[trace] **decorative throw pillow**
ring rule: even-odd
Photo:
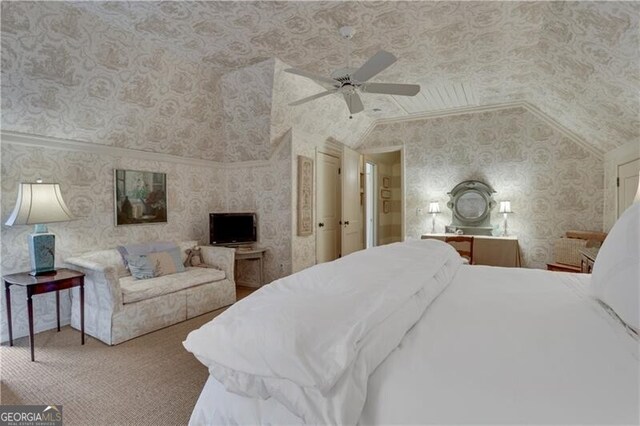
[[[179,248],[174,242],[152,242],[150,243],[136,244],[132,244],[124,246],[118,246],[117,249],[122,257],[124,265],[128,268],[128,256],[135,255],[145,255],[150,253],[171,250]]]
[[[127,260],[131,274],[137,279],[146,279],[185,271],[185,268],[181,261],[181,256],[180,251],[177,247],[170,250],[137,255],[128,255]]]

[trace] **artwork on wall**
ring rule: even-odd
[[[297,193],[297,236],[307,236],[313,234],[313,159],[303,156],[298,156],[298,170]]]
[[[166,174],[162,173],[116,169],[114,173],[115,205],[116,226],[123,225],[157,223],[167,223],[167,215]]]
[[[383,190],[385,189],[381,190],[381,198],[386,199],[390,199],[391,197],[391,191],[389,190]]]
[[[384,200],[383,203],[383,213],[388,214],[386,213],[390,213],[390,207],[391,203],[390,200]]]
[[[390,186],[390,177],[388,176],[383,176],[382,179],[382,184],[383,188],[389,188]]]

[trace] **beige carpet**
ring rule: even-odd
[[[35,362],[30,361],[28,337],[14,340],[14,347],[3,345],[0,351],[0,404],[63,404],[63,424],[70,425],[179,425],[187,423],[194,405],[208,376],[207,369],[183,348],[182,342],[189,332],[210,320],[223,310],[219,310],[112,347],[88,336],[85,345],[80,346],[80,333],[68,326],[58,332],[52,330],[36,334]]]

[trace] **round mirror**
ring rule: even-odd
[[[462,219],[471,220],[476,220],[481,218],[485,214],[488,207],[487,200],[479,192],[472,190],[468,190],[459,196],[456,203],[456,209],[458,214]]]

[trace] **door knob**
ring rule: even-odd
[[[345,225],[349,225],[349,221],[345,221],[344,223]]]
[[[324,223],[321,222],[317,225],[320,227],[324,227]]]

